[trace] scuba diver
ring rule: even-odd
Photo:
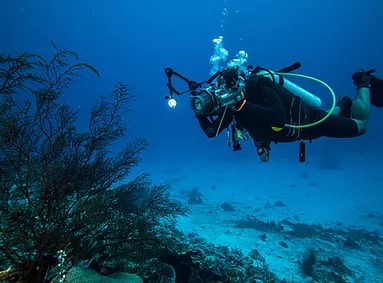
[[[305,145],[304,140],[312,141],[321,137],[342,138],[351,138],[366,134],[370,112],[370,104],[383,108],[383,81],[371,74],[376,70],[367,71],[360,69],[353,74],[352,78],[357,90],[355,99],[345,96],[328,112],[321,109],[313,104],[308,103],[301,97],[295,94],[283,85],[287,80],[279,73],[286,73],[299,67],[301,63],[297,66],[285,68],[275,73],[260,67],[253,68],[249,65],[247,73],[237,66],[224,69],[204,83],[208,83],[209,87],[200,91],[201,85],[187,79],[169,68],[165,70],[169,80],[168,85],[172,98],[174,92],[180,94],[172,86],[170,78],[174,74],[188,83],[191,95],[191,106],[200,125],[207,137],[212,138],[217,136],[227,128],[228,138],[230,127],[234,152],[241,149],[239,139],[249,134],[254,141],[256,149],[261,161],[268,162],[270,157],[271,143],[300,141],[299,161],[304,162],[306,158]]]

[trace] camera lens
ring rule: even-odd
[[[193,111],[197,114],[210,114],[213,109],[213,101],[211,95],[205,91],[197,95],[191,97],[191,107]]]

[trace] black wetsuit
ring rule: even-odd
[[[237,127],[246,129],[254,141],[263,142],[268,145],[272,142],[292,142],[298,140],[312,140],[321,137],[344,138],[351,138],[359,135],[357,124],[354,120],[334,115],[330,115],[326,120],[315,126],[301,129],[297,129],[290,127],[284,127],[285,124],[302,125],[312,123],[319,120],[328,113],[318,108],[305,105],[300,98],[282,86],[265,77],[260,78],[255,75],[251,75],[247,82],[245,90],[245,96],[247,101],[240,111],[233,111],[228,109],[222,120],[223,113],[217,116],[201,115],[196,116],[202,129],[208,137],[214,137],[228,126],[235,118]],[[277,128],[282,128],[279,132]]]

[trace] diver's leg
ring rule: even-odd
[[[360,120],[368,120],[370,115],[370,91],[368,87],[362,87],[357,90],[356,98],[353,101],[351,109],[351,114],[352,118]]]
[[[353,101],[351,109],[351,117],[357,122],[358,126],[358,130],[360,134],[366,133],[369,118],[370,116],[370,83],[371,77],[369,73],[362,70],[358,70],[360,71],[355,72],[352,77],[357,88],[357,92],[356,97]]]

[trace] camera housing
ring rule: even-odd
[[[234,107],[236,103],[242,99],[242,95],[243,89],[239,88],[223,89],[225,88],[218,89],[214,87],[203,89],[199,92],[195,94],[190,96],[190,105],[193,111],[198,115],[217,115],[221,113],[225,107]]]

